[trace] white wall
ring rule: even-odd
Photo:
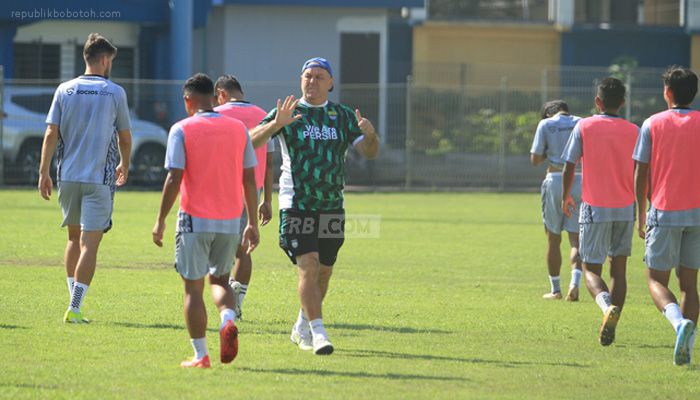
[[[87,22],[68,20],[70,21],[43,21],[19,27],[16,35],[14,41],[23,43],[36,41],[40,40],[45,43],[52,43],[56,44],[71,43],[83,44],[90,33],[95,32],[99,33],[106,37],[116,46],[137,47],[139,34],[139,25],[134,23],[110,22]]]
[[[224,73],[234,74],[240,79],[245,89],[247,82],[256,87],[256,93],[247,92],[248,98],[257,102],[265,108],[271,108],[276,98],[288,92],[295,95],[300,95],[299,83],[300,69],[304,61],[312,57],[319,56],[328,59],[334,69],[336,83],[340,83],[340,36],[341,32],[373,32],[381,34],[380,82],[386,82],[386,38],[387,10],[377,9],[290,7],[276,7],[228,5],[223,7],[215,7],[210,15],[207,35],[209,47],[207,51],[209,60],[208,71],[214,77]],[[260,89],[254,82],[279,82]],[[331,100],[337,101],[337,92],[331,94]],[[217,63],[220,52],[223,63]],[[223,21],[218,21],[219,15],[223,15]],[[362,30],[363,23],[366,29]],[[218,69],[219,64],[223,70]]]

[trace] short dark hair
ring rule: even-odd
[[[226,91],[227,93],[231,93],[236,91],[242,93],[244,92],[239,81],[236,76],[232,75],[221,75],[217,80],[215,84],[215,89],[219,90],[220,89]]]
[[[544,103],[541,113],[542,120],[551,117],[560,112],[564,112],[568,113],[569,111],[568,105],[565,101],[561,100],[552,100]]]
[[[186,94],[199,94],[205,96],[214,96],[214,85],[211,79],[205,74],[201,73],[198,73],[187,79],[183,87],[183,92]]]
[[[606,110],[611,109],[617,109],[624,103],[626,92],[626,87],[622,81],[613,77],[607,77],[600,82],[597,88],[597,95],[601,100]]]
[[[698,87],[698,77],[693,71],[688,68],[681,66],[675,65],[668,68],[662,75],[664,85],[669,88],[673,95],[676,105],[688,105],[692,103],[697,93]]]
[[[89,64],[98,60],[98,58],[104,55],[116,56],[117,52],[117,48],[107,39],[99,33],[90,33],[84,45],[83,52],[83,59]]]

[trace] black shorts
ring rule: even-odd
[[[333,266],[336,261],[338,252],[344,242],[344,236],[345,214],[343,209],[330,211],[305,211],[294,209],[281,209],[280,214],[280,238],[279,245],[285,253],[296,266],[296,256],[318,251],[320,263],[327,266]]]

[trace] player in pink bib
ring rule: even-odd
[[[586,286],[603,313],[603,319],[599,333],[599,342],[606,347],[614,341],[616,328],[625,300],[627,288],[626,277],[627,257],[631,256],[631,245],[634,228],[634,163],[631,158],[638,135],[638,127],[618,116],[618,111],[624,103],[626,90],[623,82],[615,78],[606,78],[598,86],[595,104],[600,114],[580,120],[573,131],[562,156],[566,163],[563,174],[563,193],[562,210],[567,215],[571,214],[575,205],[571,192],[576,165],[580,160],[582,164],[582,199],[579,212],[580,240],[579,252],[583,263]],[[610,263],[610,290],[601,276],[602,266],[609,257]]]
[[[238,350],[238,331],[234,321],[236,316],[234,293],[228,282],[234,254],[241,242],[239,225],[244,203],[251,205],[257,204],[254,176],[255,155],[246,127],[241,122],[212,111],[213,83],[205,74],[197,74],[187,80],[183,88],[185,108],[189,117],[173,125],[169,134],[165,165],[169,171],[164,184],[160,209],[152,234],[154,243],[162,248],[165,220],[180,192],[181,198],[176,231],[175,268],[183,280],[185,291],[185,317],[195,355],[192,360],[181,363],[182,367],[208,368],[210,364],[206,342],[207,315],[203,299],[204,278],[208,276],[214,301],[221,315],[220,338],[222,363],[230,363],[236,357]],[[244,243],[250,253],[258,244],[257,222],[254,207],[249,207],[248,222],[243,234]]]
[[[232,75],[223,75],[215,82],[216,100],[219,105],[214,110],[224,115],[240,120],[249,129],[256,128],[267,114],[263,109],[244,100],[244,92],[237,78]],[[273,174],[272,155],[276,148],[275,143],[276,139],[270,139],[267,143],[254,150],[258,164],[255,168],[255,178],[259,205],[258,211],[261,226],[268,224],[272,218],[272,209],[271,205]],[[238,319],[242,319],[242,304],[247,292],[251,277],[252,269],[252,258],[240,245],[236,253],[235,263],[231,274],[230,283],[236,295],[236,305],[235,309]],[[247,211],[244,209],[241,215],[241,229],[245,227]],[[259,202],[261,191],[263,192],[264,200]]]
[[[664,73],[664,97],[669,109],[648,118],[642,126],[634,154],[635,164],[635,189],[637,201],[639,224],[639,235],[646,240],[645,259],[648,269],[648,287],[656,306],[664,314],[675,330],[674,365],[690,364],[700,305],[697,287],[697,273],[700,266],[700,176],[692,166],[700,145],[700,112],[690,109],[698,89],[698,79],[695,73],[685,67],[673,66]],[[682,295],[680,305],[668,287],[670,272],[675,267]],[[652,200],[648,212],[646,207],[648,197]],[[649,189],[649,176],[652,185]]]

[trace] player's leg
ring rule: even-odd
[[[293,264],[299,265],[298,255],[314,252],[318,252],[318,241],[315,235],[310,236],[302,233],[307,218],[312,218],[311,223],[313,224],[314,219],[305,213],[292,209],[280,209],[279,214],[280,218],[279,239],[279,246],[285,253]],[[309,321],[304,311],[304,307],[300,307],[296,320],[291,330],[290,340],[302,350],[313,350],[312,336]],[[298,286],[301,282],[299,277]]]
[[[569,256],[569,260],[571,267],[571,278],[566,300],[569,301],[579,301],[579,290],[582,273],[582,264],[579,253],[579,233],[570,231],[568,233],[568,238],[570,247]]]
[[[64,253],[64,263],[66,274],[69,293],[69,302],[72,298],[73,290],[75,279],[75,270],[80,254],[80,246],[81,226],[80,228],[82,194],[80,188],[80,184],[71,182],[58,182],[58,196],[63,218],[62,226],[67,227],[68,233],[68,237],[66,247]]]
[[[236,305],[234,309],[237,315],[237,318],[242,319],[242,304],[247,292],[252,272],[252,260],[251,255],[244,250],[242,246],[239,246],[237,250],[236,256],[233,269],[231,275],[230,285],[233,289],[236,297]]]
[[[207,233],[177,232],[176,237],[175,268],[182,278],[185,292],[184,305],[184,312],[186,324],[194,352],[194,356],[191,360],[180,363],[181,367],[192,367],[209,368],[210,364],[206,339],[207,314],[203,298],[204,278],[208,272],[208,265],[210,246],[214,234]]]
[[[581,174],[575,174],[573,184],[571,190],[571,195],[575,202],[575,206],[570,217],[563,216],[564,220],[563,227],[568,233],[569,245],[570,245],[569,260],[571,267],[571,278],[568,292],[566,298],[567,301],[578,301],[579,297],[579,290],[581,278],[583,274],[582,269],[582,263],[579,251],[579,244],[580,240],[579,235],[580,228],[579,217],[581,202]]]
[[[682,237],[680,266],[677,271],[681,293],[681,309],[685,319],[693,322],[685,324],[693,327],[684,327],[685,330],[690,330],[691,332],[687,340],[682,345],[682,351],[685,363],[690,363],[693,348],[697,332],[698,315],[700,307],[700,302],[698,297],[697,280],[697,270],[700,265],[700,227],[689,227],[684,230]]]
[[[242,246],[239,246],[236,252],[235,262],[231,273],[230,284],[234,291],[236,299],[236,304],[234,308],[238,319],[242,319],[242,311],[241,309],[243,301],[246,295],[252,272],[252,259],[250,255],[246,253]],[[245,228],[248,222],[246,208],[244,207],[240,220],[240,228],[239,235],[242,237]]]
[[[79,184],[81,200],[80,211],[80,224],[82,232],[80,238],[80,255],[76,264],[74,277],[75,281],[70,304],[63,321],[72,322],[87,321],[82,317],[81,308],[94,275],[96,267],[97,254],[104,232],[110,228],[113,208],[113,196],[109,186],[92,184]]]
[[[697,269],[689,268],[680,266],[678,269],[678,276],[681,295],[681,300],[680,305],[683,316],[697,324],[700,302],[698,297],[697,280]]]
[[[333,347],[329,340],[322,319],[322,311],[321,268],[318,251],[297,256],[299,278],[298,291],[304,313],[308,319],[312,336],[314,353],[320,355],[327,355],[333,353]],[[325,287],[327,291],[330,274],[324,272]]]
[[[546,257],[550,287],[550,292],[543,295],[543,299],[561,299],[560,271],[562,260],[560,247],[561,241],[561,232],[564,218],[560,203],[562,190],[561,185],[561,178],[557,181],[554,175],[548,174],[541,187],[542,210],[542,218],[547,238],[547,244]]]
[[[612,227],[611,244],[609,253],[610,259],[610,285],[612,301],[615,305],[623,309],[625,304],[627,289],[626,269],[628,257],[631,257],[632,244],[632,240],[635,230],[635,221],[617,221],[612,223]]]
[[[625,303],[627,290],[626,270],[627,264],[627,256],[615,256],[610,258],[610,291],[612,303],[622,309]]]
[[[219,331],[220,337],[220,358],[222,363],[231,363],[238,354],[238,330],[234,322],[236,315],[234,308],[236,302],[234,290],[229,283],[230,270],[234,255],[235,249],[239,248],[240,236],[236,234],[215,234],[211,247],[209,257],[209,280],[213,299],[221,317],[221,323]]]
[[[543,298],[548,299],[562,299],[561,291],[560,272],[562,260],[560,247],[561,241],[561,235],[553,233],[546,229],[547,239],[548,239],[546,256],[548,269],[548,273],[550,284],[550,292],[543,295]]]
[[[69,292],[69,298],[71,298],[75,279],[75,269],[77,265],[81,250],[80,243],[81,230],[79,224],[77,225],[67,225],[68,235],[67,243],[64,254],[64,262],[67,279],[67,284]]]
[[[206,339],[207,314],[203,298],[204,282],[203,278],[192,280],[187,279],[183,277],[184,289],[185,289],[184,308],[185,320],[194,353],[193,359],[189,361],[182,361],[181,367],[193,367],[208,368],[210,364]]]

